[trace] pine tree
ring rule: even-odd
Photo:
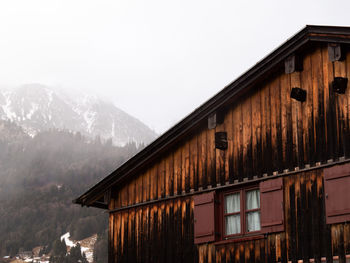
[[[81,262],[83,261],[83,259],[81,251],[81,247],[79,243],[78,242],[76,246],[71,248],[70,253],[68,257],[68,262],[72,263]]]
[[[66,262],[66,258],[67,250],[66,244],[64,238],[62,241],[58,239],[56,239],[53,244],[52,249],[52,254],[50,257],[50,263],[62,263]]]
[[[82,259],[82,263],[88,263],[88,260],[87,260],[85,252],[83,252]]]
[[[54,256],[65,256],[67,252],[67,249],[66,244],[64,238],[62,241],[58,240],[55,240],[53,246],[52,252]]]

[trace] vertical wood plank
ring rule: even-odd
[[[350,156],[350,52],[348,51],[346,55],[346,75],[348,79],[348,84],[344,97],[347,98],[347,101],[344,101],[345,105],[344,106],[346,114],[345,116],[344,116],[346,120],[345,123],[345,135],[344,140],[346,144],[345,145],[345,155],[348,159]]]
[[[208,186],[209,184],[213,187],[217,186],[216,185],[216,165],[215,146],[215,129],[212,129],[207,131],[207,152],[208,156],[207,163],[207,168]]]
[[[142,240],[142,221],[143,223],[142,216],[142,207],[140,207],[136,209],[136,216],[137,214],[135,226],[136,236],[136,262],[142,262],[142,249],[143,245]]]
[[[181,149],[180,147],[175,151],[174,156],[174,193],[179,194],[181,194],[181,188],[182,184],[181,179],[182,181],[181,173],[182,175],[181,169],[182,167],[181,162],[182,158],[181,153]]]
[[[115,255],[114,246],[114,214],[109,214],[109,218],[108,235],[108,258],[109,262],[114,262],[114,253]]]
[[[280,142],[279,138],[281,135],[281,130],[280,132],[281,124],[280,99],[280,88],[279,79],[277,78],[273,80],[269,86],[270,90],[270,97],[271,105],[270,104],[271,112],[271,136],[272,160],[271,167],[273,171],[277,171],[280,169],[281,165],[280,157],[281,155]]]
[[[294,166],[300,166],[302,158],[301,154],[302,148],[303,146],[299,144],[302,142],[302,138],[300,138],[301,135],[299,131],[300,131],[301,127],[302,127],[300,121],[301,111],[301,107],[300,102],[297,101],[293,99],[292,102],[292,117],[293,137],[292,135],[293,141],[293,160]],[[301,87],[300,80],[300,75],[299,71],[294,73],[290,74],[291,80],[291,88],[297,87]]]
[[[266,86],[261,90],[262,102],[262,135],[263,141],[262,145],[263,163],[264,164],[263,169],[263,173],[266,173],[271,174],[272,170],[272,157],[271,136],[271,106],[270,108],[271,103],[270,98],[271,100],[270,91],[270,84],[266,84]]]
[[[233,127],[232,118],[233,114],[232,113],[232,109],[229,109],[225,117],[225,127],[227,134],[228,145],[228,149],[225,152],[225,182],[232,182],[233,176],[234,178],[233,161]]]
[[[322,51],[319,46],[311,56],[312,72],[313,99],[313,130],[314,138],[313,136],[314,150],[314,161],[326,161],[323,153],[325,148],[324,125],[323,94],[324,89],[322,63]]]
[[[158,170],[157,163],[150,168],[150,179],[151,187],[150,200],[155,200],[157,198],[158,194],[158,177],[157,168]]]
[[[215,149],[215,153],[216,161],[215,159],[216,167],[216,181],[217,185],[223,185],[225,182],[225,154],[226,150]],[[218,124],[215,129],[215,132],[224,132],[226,131],[225,126],[225,122],[221,123],[223,124]]]
[[[166,227],[165,222],[165,206],[164,202],[163,202],[159,204],[158,209],[158,238],[158,248],[159,258],[159,262],[165,262],[166,244],[165,238],[164,231]]]
[[[314,140],[314,123],[313,118],[314,120],[313,101],[314,97],[313,94],[313,81],[312,77],[313,69],[311,58],[312,54],[304,58],[304,69],[301,74],[302,85],[303,89],[305,89],[307,93],[306,101],[301,104],[302,110],[303,115],[299,118],[302,118],[302,122],[304,134],[303,135],[303,141],[299,142],[303,144],[303,157],[303,162],[309,164],[314,163],[315,159],[314,157],[315,153]],[[302,116],[306,116],[303,119]]]
[[[258,176],[261,175],[262,169],[261,171],[262,166],[261,143],[261,99],[260,92],[259,90],[253,94],[252,97],[251,101],[252,109],[252,148],[253,174]]]
[[[239,132],[237,135],[239,138],[237,142],[239,143],[238,150],[238,179],[239,181],[243,181],[244,175],[244,163],[243,159],[244,147],[243,126],[243,107],[241,103],[239,106],[238,119],[237,119],[239,126]]]
[[[330,139],[331,146],[332,150],[331,156],[335,159],[337,158],[339,150],[339,139],[338,134],[339,128],[338,126],[339,124],[337,120],[338,115],[337,108],[337,103],[336,96],[332,90],[331,85],[332,82],[334,78],[334,63],[329,61],[328,62],[328,76],[329,84],[328,82],[329,90],[329,102],[328,106],[329,106],[327,119],[329,124],[328,129],[331,138]]]
[[[128,226],[128,218],[129,216],[127,211],[123,211],[122,214],[122,229],[123,233],[122,237],[123,241],[122,248],[122,257],[123,261],[128,262],[129,255],[128,252],[128,231],[129,233]]]
[[[328,56],[327,50],[325,48],[322,56],[324,68],[323,69],[324,80],[325,90],[325,102],[326,122],[327,126],[326,127],[327,138],[328,158],[336,158],[338,150],[337,141],[337,125],[336,116],[335,97],[333,92],[331,88],[331,83],[334,77],[333,62],[329,61]]]
[[[296,187],[295,176],[294,176],[290,178],[294,180],[292,182],[290,179],[289,190],[289,200],[290,204],[289,215],[289,220],[288,225],[290,226],[289,243],[289,258],[293,263],[297,262],[297,229],[296,218],[297,220],[296,211],[296,193],[295,189]]]
[[[173,196],[174,192],[174,154],[172,153],[171,152],[166,160],[166,182],[167,188],[166,186],[166,191],[165,195],[168,196]]]
[[[232,119],[233,125],[233,154],[233,160],[234,162],[233,167],[234,171],[232,180],[231,181],[235,180],[239,180],[240,176],[242,176],[242,172],[241,165],[242,167],[241,148],[241,135],[240,137],[241,131],[241,127],[240,125],[242,116],[241,113],[241,109],[240,105],[237,105],[233,110],[233,121]]]
[[[287,260],[291,260],[289,253],[291,250],[291,238],[292,240],[291,231],[291,216],[290,197],[290,191],[291,177],[288,178],[286,177],[283,178],[283,182],[284,190],[283,188],[284,198],[284,205],[285,225],[285,239],[287,251]]]
[[[151,207],[147,206],[143,209],[143,214],[144,222],[143,226],[144,236],[144,242],[143,240],[144,248],[144,256],[143,261],[148,263],[151,262],[151,245],[149,241],[151,237],[151,231],[150,233],[151,228],[150,213],[150,208]]]
[[[190,174],[189,172],[190,180],[190,189],[194,189],[197,190],[198,188],[198,151],[197,144],[198,146],[197,137],[199,136],[195,135],[194,135],[192,139],[190,141]]]
[[[128,252],[128,262],[136,262],[136,255],[135,250],[136,252],[135,239],[135,209],[130,209],[128,212],[128,248],[127,246]]]
[[[128,205],[128,189],[129,191],[128,185],[124,186],[123,186],[121,190],[121,205],[124,207]]]
[[[297,256],[298,260],[303,258],[303,251],[302,240],[303,242],[302,230],[303,224],[301,211],[302,211],[300,188],[302,176],[299,176],[295,181],[295,198],[296,212],[295,210],[296,218],[296,231],[297,251]]]
[[[323,80],[322,78],[324,90],[323,91],[323,100],[324,122],[324,126],[323,126],[325,137],[325,148],[324,150],[326,153],[325,159],[329,158],[332,154],[331,144],[331,140],[329,126],[330,128],[329,111],[329,83],[328,74],[329,70],[328,68],[329,64],[328,59],[328,49],[325,45],[322,48],[322,70]]]
[[[190,150],[189,143],[185,143],[182,148],[182,188],[182,192],[189,192],[190,186],[190,172],[189,174],[190,166],[189,167],[190,159]]]
[[[251,98],[247,96],[242,103],[242,114],[243,138],[243,171],[244,175],[250,179],[251,179],[253,175],[252,172],[252,111]]]
[[[287,145],[288,145],[287,141],[288,141],[287,137],[288,129],[288,121],[289,121],[287,116],[289,100],[288,102],[289,93],[288,80],[288,75],[283,73],[280,77],[280,86],[281,92],[280,90],[281,108],[281,133],[282,147],[281,145],[282,151],[281,151],[283,166],[285,168],[289,167],[288,162],[288,158],[290,158],[288,155]]]
[[[143,174],[139,174],[135,180],[135,202],[136,204],[142,202],[143,194]]]
[[[281,241],[280,234],[276,234],[275,239],[275,244],[276,250],[275,249],[276,253],[275,251],[276,257],[276,261],[281,262]]]
[[[175,253],[174,245],[175,247],[175,234],[174,223],[175,219],[174,208],[174,203],[172,200],[167,203],[167,222],[166,226],[167,232],[168,230],[170,234],[167,237],[168,246],[167,253],[168,257],[167,262],[173,263],[171,262],[176,262],[175,256],[174,251]]]
[[[158,174],[158,199],[164,198],[165,196],[165,160],[163,157],[159,162],[157,171],[156,171]]]
[[[136,184],[136,180],[133,180],[129,183],[128,188],[129,188],[128,191],[128,203],[126,204],[131,205],[135,203],[136,191],[135,192]]]
[[[158,262],[159,260],[158,255],[159,257],[159,251],[158,244],[159,246],[158,229],[158,208],[156,204],[154,205],[152,205],[150,209],[150,233],[151,237],[150,240],[151,252],[150,254],[151,262]]]
[[[339,94],[335,93],[336,103],[337,120],[338,136],[338,141],[337,141],[339,145],[338,152],[337,156],[339,157],[344,156],[345,150],[345,146],[347,143],[345,142],[346,134],[346,129],[345,122],[346,124],[347,106],[347,100],[346,96],[343,95],[345,94]],[[334,64],[334,77],[346,77],[346,62],[344,61],[335,61]]]
[[[115,257],[115,262],[119,262],[122,255],[122,243],[123,241],[121,237],[122,230],[121,221],[121,213],[115,213],[115,224],[114,239]]]
[[[201,147],[202,153],[202,159],[201,157],[202,163],[202,168],[203,166],[202,175],[203,188],[206,189],[209,184],[210,184],[208,168],[208,151],[207,153],[208,146],[207,144],[208,140],[207,135],[208,137],[208,131],[206,130],[204,130],[202,135],[202,143]]]
[[[203,137],[205,133],[203,130],[198,134],[197,142],[198,158],[198,188],[202,189],[203,187],[203,171],[205,163],[204,161],[203,163],[203,156],[206,155],[205,150],[203,152]]]
[[[320,262],[321,260],[322,242],[322,237],[320,236],[322,232],[321,224],[322,224],[320,219],[322,216],[320,213],[320,208],[321,204],[320,204],[318,196],[319,192],[319,188],[318,184],[320,181],[319,176],[320,178],[319,171],[315,171],[312,175],[311,189],[309,189],[310,205],[312,209],[311,208],[312,231],[311,229],[312,235],[312,240],[313,258],[314,256],[316,262]]]
[[[276,128],[277,132],[276,139],[276,145],[277,152],[275,152],[277,162],[277,166],[276,169],[281,173],[284,169],[285,165],[283,162],[283,149],[282,128],[282,100],[281,87],[282,83],[281,82],[281,78],[277,78],[276,80],[277,84],[276,98],[275,102],[276,108]]]
[[[164,161],[165,169],[164,177],[165,185],[165,197],[169,197],[170,195],[170,189],[171,187],[170,180],[172,180],[171,176],[170,175],[170,162],[172,158],[172,154],[168,154]]]

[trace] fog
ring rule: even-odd
[[[183,1],[162,1],[158,0],[140,1],[131,0],[127,1],[49,0],[6,0],[0,2],[0,86],[16,86],[27,83],[40,83],[60,89],[75,89],[97,94],[112,101],[119,107],[142,121],[159,133],[163,132],[223,88],[307,24],[338,25],[350,25],[349,13],[350,1],[209,1],[205,0]]]

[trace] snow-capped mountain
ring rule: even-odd
[[[113,103],[105,101],[95,96],[84,94],[80,94],[73,96],[58,92],[43,85],[37,84],[27,84],[17,88],[5,89],[0,90],[0,119],[5,120],[9,120],[21,126],[26,133],[33,136],[39,132],[51,129],[63,129],[81,133],[92,137],[99,136],[103,139],[108,139],[112,138],[114,144],[119,145],[124,145],[129,142],[143,143],[147,144],[153,140],[157,135],[143,123],[116,107]]]

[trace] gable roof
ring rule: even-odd
[[[310,42],[350,43],[350,27],[320,26],[308,25],[256,64],[250,69],[228,85],[222,90],[162,135],[140,152],[126,162],[113,172],[83,194],[72,202],[88,206],[92,206],[107,209],[107,205],[99,200],[103,197],[105,192],[113,186],[126,180],[134,175],[157,158],[197,126],[211,114],[218,110],[229,101],[238,96],[251,87],[258,80],[262,79],[265,75],[283,62],[285,58],[291,55]]]

